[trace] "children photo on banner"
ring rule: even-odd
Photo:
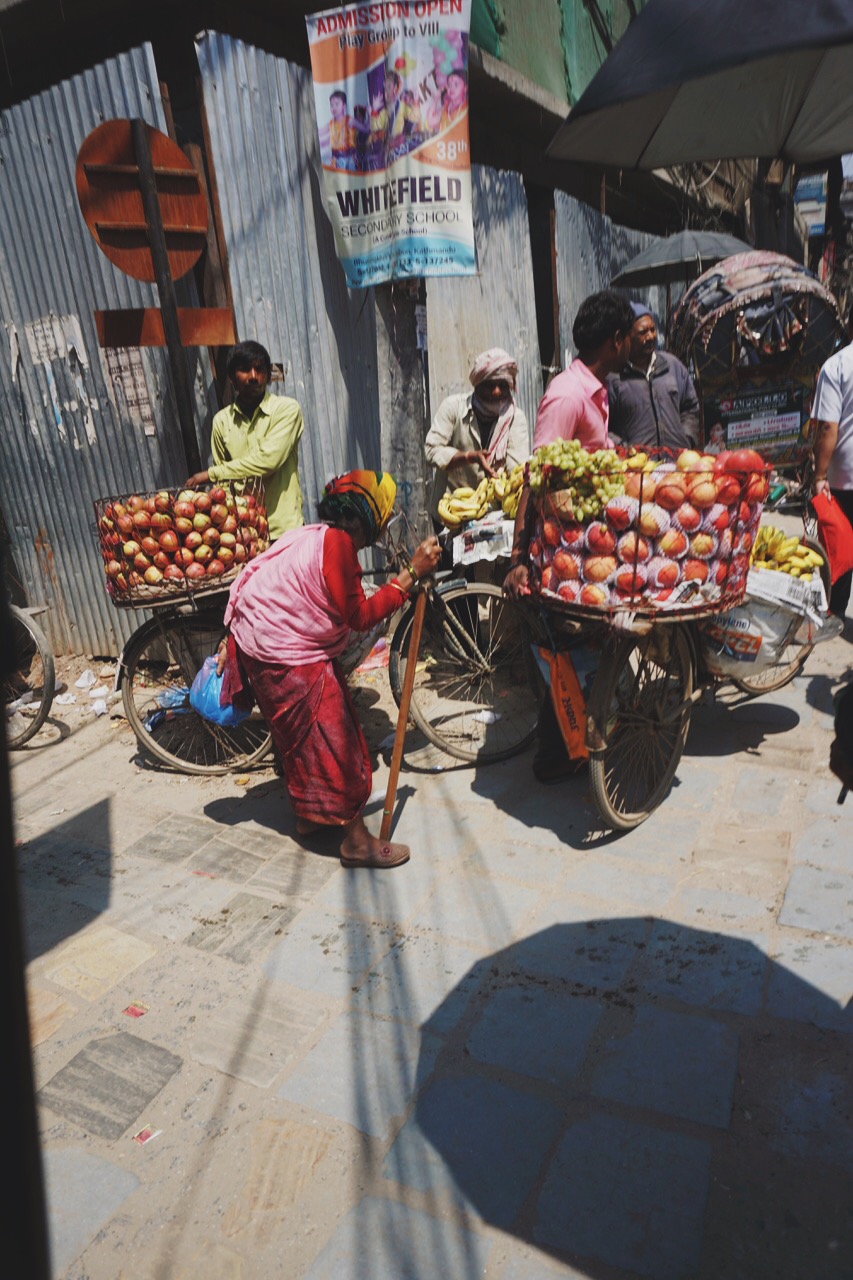
[[[335,235],[336,248],[350,288],[359,288],[402,277],[475,274],[468,118],[468,49],[471,0],[391,0],[387,3],[355,4],[307,16],[314,94],[327,203]]]

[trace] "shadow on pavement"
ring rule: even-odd
[[[31,839],[18,848],[19,881],[23,915],[26,961],[30,962],[78,932],[106,910],[110,901],[113,845],[110,801],[105,799],[75,815],[68,822],[59,822],[43,835]]]
[[[469,1211],[508,1236],[569,1263],[589,1280],[644,1276],[659,1280],[848,1280],[853,1273],[853,1080],[850,1073],[853,1015],[745,938],[706,932],[658,919],[626,917],[556,925],[497,952],[472,967],[423,1025],[418,1079],[425,1079],[412,1114],[385,1158],[383,1174],[420,1194],[448,1196],[458,1213],[460,1234]],[[848,953],[805,933],[795,939],[798,966],[818,979],[837,973]],[[413,1240],[398,1258],[400,1276],[434,1276]],[[460,1280],[482,1274],[482,1255],[454,1272]]]

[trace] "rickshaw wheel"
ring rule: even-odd
[[[667,795],[685,745],[691,716],[694,679],[694,657],[684,627],[657,627],[648,637],[619,639],[603,656],[591,693],[588,713],[604,745],[590,752],[589,770],[593,797],[602,819],[614,830],[631,830],[647,819]]]
[[[814,647],[814,643],[797,644],[792,643],[786,646],[779,662],[756,673],[750,677],[733,678],[734,685],[741,691],[749,696],[754,697],[780,690],[791,682],[802,670]],[[821,543],[815,538],[807,536],[802,539],[803,544],[821,555],[824,563],[819,571],[828,600],[831,589],[831,580],[827,553]]]

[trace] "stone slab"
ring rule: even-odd
[[[814,932],[832,934],[853,940],[853,875],[806,866],[795,867],[789,880],[779,920],[780,924]]]
[[[651,938],[636,971],[637,981],[646,991],[694,1005],[746,1014],[755,1014],[761,1006],[763,980],[766,967],[766,940],[759,934],[738,936],[697,930],[663,921],[654,924]]]
[[[560,1086],[568,1086],[581,1069],[592,1037],[601,1019],[603,1008],[600,1002],[550,991],[537,986],[504,986],[490,996],[473,1025],[467,1039],[467,1050],[475,1060]]]
[[[215,917],[234,894],[234,886],[227,882],[189,874],[180,871],[176,883],[162,884],[133,906],[118,914],[118,921],[133,927],[135,931],[175,942],[182,942],[197,929],[199,920]]]
[[[796,1020],[834,1029],[853,1031],[853,946],[837,938],[826,939],[783,928],[776,935],[766,997],[768,1010],[777,1017]]]
[[[795,862],[821,868],[832,868],[853,873],[853,825],[833,815],[819,817],[795,842],[793,852]]]
[[[386,1157],[383,1167],[385,1177],[423,1192],[442,1190],[457,1204],[467,1204],[484,1222],[509,1230],[540,1175],[545,1159],[562,1126],[560,1112],[549,1102],[476,1074],[441,1075],[423,1090],[410,1117]]]
[[[257,872],[265,860],[253,853],[243,849],[222,837],[218,836],[205,844],[203,848],[194,854],[187,863],[188,870],[195,872],[201,872],[238,882],[246,882]]]
[[[186,938],[186,944],[202,951],[224,956],[239,964],[245,964],[260,957],[298,914],[302,907],[299,903],[284,904],[272,902],[267,898],[243,892],[231,898],[214,916],[201,920],[195,930]]]
[[[631,967],[637,963],[649,932],[649,922],[631,915],[623,919],[602,918],[574,900],[556,895],[542,907],[535,917],[527,936],[507,952],[504,958],[505,968],[522,970],[535,976],[558,978],[579,986],[599,990],[620,986]]]
[[[534,1240],[541,1245],[593,1259],[591,1275],[604,1264],[656,1280],[681,1280],[695,1273],[701,1252],[704,1207],[707,1194],[711,1148],[702,1140],[611,1116],[597,1115],[570,1125],[554,1155],[536,1206]]]
[[[265,984],[231,1001],[212,1014],[193,1037],[190,1052],[194,1060],[259,1088],[269,1088],[322,1024],[327,1016],[326,1009],[300,992],[286,990],[279,984]]]
[[[422,1025],[429,1021],[429,1029],[444,1034],[454,1026],[463,1013],[480,980],[476,951],[433,934],[413,934],[400,941],[372,970],[354,997],[354,1007],[361,1012],[403,1020]]]
[[[452,1219],[437,1217],[392,1200],[366,1196],[343,1220],[306,1274],[305,1280],[342,1280],[346,1277],[363,1277],[372,1280],[407,1280],[436,1275],[459,1278],[480,1275],[488,1252],[488,1242]]]
[[[738,1037],[730,1028],[712,1019],[641,1006],[635,1012],[624,1034],[611,1036],[598,1055],[591,1079],[592,1094],[626,1106],[638,1107],[702,1124],[727,1129],[730,1118],[737,1065]]]
[[[83,934],[67,943],[55,956],[45,961],[40,971],[42,977],[63,988],[90,1001],[95,1001],[156,954],[155,948],[148,944],[108,925],[94,925]]]
[[[182,1066],[182,1058],[127,1032],[114,1035],[91,1041],[37,1093],[37,1101],[93,1135],[116,1142]]]
[[[277,1097],[301,1104],[325,1115],[332,1116],[367,1134],[385,1140],[390,1136],[395,1121],[404,1115],[416,1093],[432,1070],[441,1041],[427,1032],[421,1033],[409,1026],[348,1013],[339,1017],[277,1090]]]
[[[286,935],[273,950],[263,967],[264,975],[271,980],[286,982],[302,988],[342,999],[349,999],[370,970],[377,967],[397,937],[397,931],[389,925],[372,923],[323,911],[310,907],[305,909],[286,930]]]
[[[190,815],[171,814],[154,825],[151,830],[128,847],[125,853],[130,857],[144,857],[170,863],[181,862],[201,849],[222,831],[218,824]]]
[[[315,896],[335,873],[340,870],[338,857],[326,857],[295,850],[277,853],[262,865],[251,877],[247,884],[253,890],[265,890],[278,896],[301,901],[313,900]]]
[[[49,1039],[70,1019],[74,1017],[77,1011],[76,1007],[52,992],[31,983],[27,987],[28,1011],[30,1030],[30,1044],[34,1047]]]
[[[48,1214],[48,1227],[52,1274],[57,1277],[64,1275],[101,1229],[118,1211],[139,1185],[139,1179],[129,1170],[75,1147],[44,1149],[42,1156]]]

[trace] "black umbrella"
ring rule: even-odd
[[[685,230],[670,236],[657,239],[629,262],[612,280],[612,285],[630,288],[656,284],[670,284],[684,282],[699,276],[709,267],[727,257],[749,251],[750,246],[733,236],[712,232]]]
[[[688,162],[753,156],[778,157],[804,165],[853,151],[853,4],[846,0],[651,0],[612,51],[554,138],[547,153],[551,158],[648,171]]]

